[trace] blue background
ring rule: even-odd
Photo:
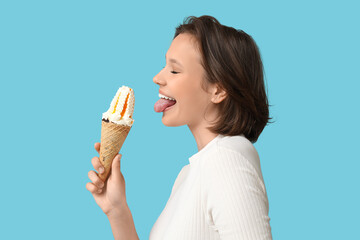
[[[246,1],[179,1],[175,2],[165,1],[0,1],[0,47],[1,161],[0,230],[2,239],[113,239],[108,220],[85,187],[88,181],[87,172],[92,169],[91,158],[97,155],[92,145],[100,139],[101,115],[107,108],[118,87],[128,85],[134,89],[136,98],[135,123],[122,149],[122,170],[126,180],[127,199],[133,215],[140,239],[147,239],[151,229],[166,203],[174,181],[181,168],[188,163],[188,158],[197,151],[195,140],[186,126],[171,128],[162,125],[160,114],[154,112],[153,105],[158,99],[158,88],[151,79],[165,64],[164,56],[171,42],[175,28],[187,16],[213,15],[223,24],[244,30],[254,38],[260,49],[264,63],[271,115],[276,122],[266,127],[255,146],[259,153],[270,205],[270,214],[273,239],[360,239],[356,228],[360,225],[359,160],[357,150],[359,146],[359,47],[359,5],[353,1]]]

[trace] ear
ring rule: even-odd
[[[216,86],[213,87],[211,101],[216,104],[217,104],[223,101],[227,96],[227,95],[226,91],[222,89],[216,85]]]

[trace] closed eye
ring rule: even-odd
[[[169,71],[173,74],[178,74],[180,72],[173,71]],[[163,67],[163,68],[164,69],[166,66]]]

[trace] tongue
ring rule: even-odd
[[[175,104],[177,102],[175,101],[169,100],[161,98],[162,99],[160,99],[156,102],[154,106],[154,110],[157,112],[163,112],[166,108],[171,106]]]

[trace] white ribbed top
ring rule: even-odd
[[[272,239],[271,230],[268,214],[269,208],[267,195],[261,171],[258,153],[250,141],[246,139],[244,135],[227,137],[229,136],[218,135],[201,150],[189,158],[190,164],[183,167],[175,181],[170,197],[163,211],[151,230],[150,240],[214,240],[220,239],[224,240],[235,239]]]

